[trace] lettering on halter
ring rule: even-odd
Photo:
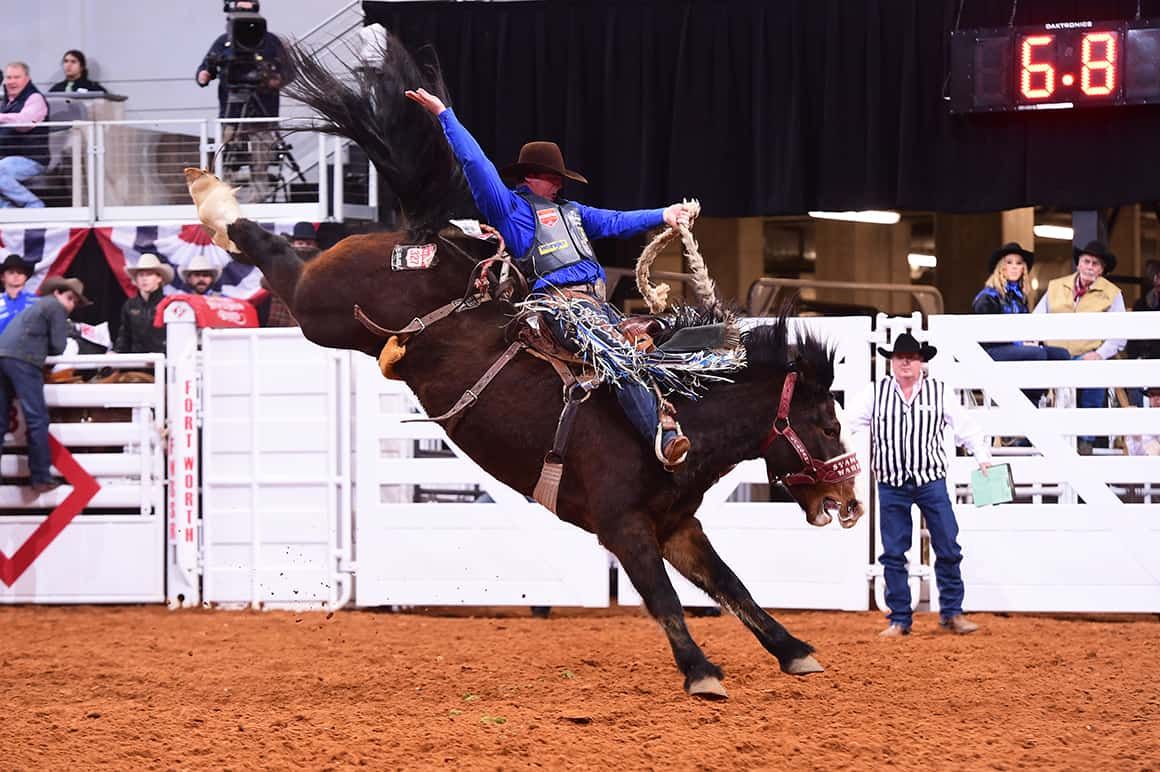
[[[786,374],[780,398],[777,413],[770,430],[761,446],[760,453],[764,454],[778,437],[784,437],[804,464],[801,471],[784,475],[780,478],[786,486],[799,486],[819,484],[836,484],[855,477],[861,470],[856,453],[848,452],[824,461],[813,457],[792,427],[789,420],[789,411],[797,377],[796,371]]]

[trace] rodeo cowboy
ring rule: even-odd
[[[616,311],[605,303],[605,275],[590,244],[590,238],[627,237],[664,225],[675,229],[689,223],[690,213],[684,204],[675,204],[663,209],[616,211],[591,207],[558,197],[566,179],[583,184],[588,180],[566,167],[560,149],[555,143],[539,141],[523,145],[517,163],[499,171],[485,155],[478,143],[438,97],[421,88],[405,94],[437,117],[463,171],[480,212],[503,236],[520,269],[533,280],[532,292],[557,292],[592,304],[612,326],[619,320]],[[684,461],[691,443],[677,428],[664,425],[657,394],[643,384],[626,381],[614,384],[616,397],[630,422],[654,449],[659,460],[671,469]],[[570,339],[559,318],[553,318],[554,334],[563,343]],[[513,190],[502,181],[505,177],[518,183]]]

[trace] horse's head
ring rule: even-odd
[[[783,316],[776,324],[756,328],[746,335],[746,345],[751,365],[772,357],[781,382],[779,392],[773,396],[776,410],[760,447],[760,454],[765,461],[770,484],[783,483],[806,513],[807,521],[813,525],[825,526],[836,516],[843,528],[852,527],[865,511],[855,491],[855,478],[859,470],[857,457],[845,448],[831,390],[834,377],[834,352],[808,334],[800,336],[796,346],[790,347],[786,342],[788,324]]]

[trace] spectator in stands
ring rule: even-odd
[[[195,256],[179,272],[182,280],[193,293],[200,295],[220,295],[220,293],[212,289],[220,274],[220,269],[213,265],[203,253]]]
[[[19,399],[24,414],[28,439],[28,460],[32,489],[42,494],[60,484],[52,479],[48,435],[49,417],[44,395],[44,379],[42,371],[46,357],[62,353],[68,340],[69,328],[67,318],[75,309],[89,304],[82,282],[77,279],[50,277],[43,282],[38,293],[42,298],[12,322],[0,336],[0,405],[5,406],[1,414],[7,419],[7,406],[12,395]]]
[[[932,547],[936,555],[935,572],[939,593],[941,627],[961,635],[979,629],[962,615],[964,588],[960,570],[962,555],[957,539],[958,528],[946,483],[947,462],[943,433],[948,426],[953,431],[956,443],[966,445],[985,474],[991,458],[980,431],[945,384],[925,375],[922,366],[938,352],[932,345],[919,343],[909,332],[896,337],[893,350],[879,348],[879,352],[890,360],[891,374],[864,390],[845,413],[850,432],[871,431],[872,468],[878,484],[879,514],[883,551],[879,559],[884,568],[889,624],[879,635],[891,639],[909,634],[913,617],[906,554],[912,543],[912,506],[917,504],[930,532]]]
[[[314,252],[318,250],[317,233],[313,224],[309,222],[302,221],[295,223],[290,239],[290,245],[294,249],[302,256],[303,251],[309,251]]]
[[[293,316],[285,302],[275,294],[264,276],[259,284],[265,292],[264,298],[257,301],[256,306],[260,327],[298,327],[299,325]]]
[[[48,116],[48,105],[43,95],[31,81],[29,66],[23,62],[11,62],[5,67],[4,94],[0,102],[0,208],[15,207],[42,208],[45,204],[23,185],[23,181],[43,173],[50,159],[48,129],[41,124]]]
[[[1145,277],[1147,281],[1146,289],[1139,299],[1133,306],[1133,311],[1160,311],[1160,261],[1154,260],[1148,260],[1144,267]],[[1155,339],[1149,340],[1136,339],[1128,342],[1126,349],[1126,355],[1131,358],[1154,359],[1160,359],[1160,340]]]
[[[153,326],[157,308],[163,297],[163,287],[172,282],[174,275],[173,268],[159,259],[155,254],[148,253],[141,255],[135,267],[125,269],[139,293],[126,301],[122,307],[120,324],[113,350],[119,353],[166,353],[166,339],[164,327]]]
[[[1160,433],[1150,435],[1130,435],[1125,437],[1127,448],[1129,455],[1137,455],[1160,456]],[[1152,386],[1145,390],[1146,406],[1152,409],[1160,409],[1160,386]]]
[[[8,326],[15,316],[37,300],[35,294],[24,289],[26,283],[34,271],[33,266],[22,259],[20,255],[10,254],[0,266],[4,291],[0,296],[0,334]]]
[[[66,79],[56,83],[51,87],[50,92],[74,92],[78,93],[107,92],[101,84],[90,79],[85,55],[79,50],[72,49],[65,52],[62,58],[62,68]]]
[[[1034,263],[1034,254],[1015,242],[1010,242],[995,250],[989,258],[989,276],[984,287],[976,296],[972,304],[972,312],[978,314],[1029,314],[1029,300],[1031,296],[1029,273]],[[982,346],[995,361],[1026,361],[1067,360],[1072,357],[1067,350],[1061,347],[1021,342],[987,343]],[[1043,390],[1025,390],[1025,394],[1033,404],[1038,404]]]
[[[1035,307],[1034,313],[1062,313],[1125,312],[1122,292],[1103,275],[1114,271],[1117,257],[1100,241],[1091,241],[1081,249],[1074,249],[1075,273],[1052,280],[1044,296]],[[1067,349],[1072,359],[1097,360],[1112,358],[1124,348],[1126,340],[1067,340],[1054,342]],[[1106,389],[1077,389],[1077,406],[1084,408],[1102,407],[1105,401]],[[1081,453],[1090,454],[1095,438],[1091,436],[1080,436],[1078,446]]]

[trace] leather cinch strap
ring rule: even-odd
[[[428,326],[452,314],[461,307],[475,307],[461,299],[457,299],[438,308],[422,317],[415,317],[406,327],[396,330],[388,329],[379,325],[368,317],[357,303],[354,307],[354,316],[356,320],[371,332],[384,337],[415,334],[423,331]]]
[[[473,385],[464,392],[452,408],[443,414],[434,417],[415,419],[407,419],[403,422],[441,422],[456,416],[477,401],[480,395],[495,377],[524,347],[523,343],[518,341],[511,344],[505,351]]]

